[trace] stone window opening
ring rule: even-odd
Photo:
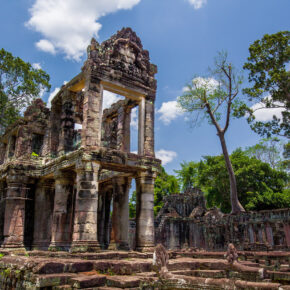
[[[34,154],[41,155],[43,144],[44,137],[43,135],[34,133],[32,136],[32,154]]]

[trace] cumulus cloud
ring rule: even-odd
[[[284,108],[265,108],[265,104],[263,103],[256,103],[258,104],[254,104],[251,108],[254,112],[255,120],[258,121],[265,122],[270,121],[273,119],[273,115],[275,115],[277,118],[282,119],[282,112],[286,109]],[[278,104],[276,105],[284,105],[282,104],[276,103]]]
[[[102,26],[98,21],[102,17],[110,13],[123,9],[130,9],[142,0],[89,0],[85,1],[81,0],[35,0],[29,11],[31,16],[26,25],[30,28],[42,34],[42,39],[35,44],[39,49],[52,54],[59,52],[64,53],[67,58],[79,61],[83,55],[90,40],[93,36],[98,38],[98,33]]]
[[[124,99],[124,97],[116,94],[109,91],[104,90],[103,93],[103,109],[107,109],[108,108],[113,104],[120,100]]]
[[[51,92],[48,98],[47,105],[48,108],[51,108],[51,102],[56,95],[60,90],[59,86],[58,88],[57,86],[54,90],[54,91]]]
[[[219,84],[219,82],[213,78],[209,78],[197,77],[192,80],[192,85],[198,88],[204,88],[210,93],[211,93],[218,88]],[[184,87],[183,89],[183,93],[184,92],[188,91],[188,87]]]
[[[165,165],[173,161],[173,159],[177,157],[177,153],[176,152],[163,149],[156,151],[156,157],[162,161],[162,165]]]
[[[42,68],[40,63],[33,63],[32,66],[34,69],[41,69]]]
[[[50,54],[55,54],[56,52],[54,45],[49,41],[45,39],[43,39],[41,40],[36,43],[36,47],[41,50],[45,52],[52,53]]]
[[[160,120],[166,125],[169,125],[171,122],[172,121],[178,117],[183,115],[184,113],[180,107],[178,105],[177,101],[170,101],[168,102],[163,102],[160,108],[160,109],[157,110],[157,114],[160,114],[159,119]]]
[[[188,0],[191,5],[193,5],[194,9],[197,9],[195,10],[202,8],[207,2],[207,0]]]

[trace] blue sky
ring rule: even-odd
[[[149,50],[151,61],[158,66],[158,88],[156,102],[156,118],[155,139],[156,151],[165,161],[165,167],[170,173],[179,168],[179,163],[183,161],[199,160],[204,155],[221,154],[221,148],[214,128],[205,123],[199,127],[191,128],[184,115],[178,112],[175,106],[176,97],[182,93],[182,88],[195,76],[205,75],[218,51],[227,49],[231,62],[240,69],[248,56],[248,48],[251,43],[265,34],[275,33],[282,30],[289,30],[290,22],[289,18],[290,0],[92,0],[11,0],[1,2],[0,19],[1,47],[29,62],[39,65],[50,74],[52,87],[51,92],[44,94],[43,98],[46,102],[52,92],[79,72],[85,57],[86,47],[91,37],[95,36],[100,43],[121,28],[131,26],[141,39],[145,49]],[[251,131],[245,119],[232,121],[226,136],[229,151],[257,143],[261,138]],[[269,114],[264,112],[262,118],[266,119]],[[247,79],[245,73],[245,85]]]

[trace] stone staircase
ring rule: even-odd
[[[15,289],[97,289],[101,290],[118,289],[226,289],[267,289],[290,290],[290,252],[284,252],[259,252],[239,253],[241,259],[238,266],[229,266],[222,253],[212,252],[187,252],[175,251],[169,252],[170,259],[168,267],[169,277],[165,279],[161,279],[152,264],[152,254],[148,253],[128,252],[116,252],[108,251],[97,253],[88,253],[72,254],[65,252],[30,251],[32,252],[2,252],[3,256],[0,260],[0,289],[6,290]]]

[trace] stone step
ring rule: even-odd
[[[101,274],[95,275],[81,275],[81,274],[77,276],[79,277],[75,277],[71,279],[70,280],[70,284],[74,287],[72,288],[80,289],[92,287],[103,286],[106,284],[107,279],[105,275],[99,275]]]
[[[182,270],[180,271],[172,271],[171,273],[173,274],[191,276],[197,277],[212,278],[225,278],[226,276],[226,272],[222,270]]]
[[[68,284],[69,280],[76,277],[76,274],[64,273],[60,273],[62,274],[49,274],[39,275],[35,275],[29,280],[39,287],[50,287],[63,285]]]
[[[109,276],[111,277],[107,277],[107,286],[119,288],[134,288],[139,287],[140,284],[142,280],[142,278],[134,276]]]

